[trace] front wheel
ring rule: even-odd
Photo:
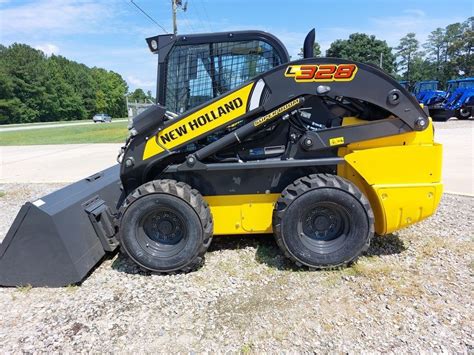
[[[354,262],[363,251],[367,250],[374,231],[374,219],[372,210],[367,199],[356,186],[347,180],[337,176],[326,174],[315,174],[297,180],[286,188],[277,202],[273,215],[273,223],[275,236],[277,243],[287,257],[294,261],[299,266],[304,265],[314,268],[329,268],[341,266]]]
[[[139,187],[127,197],[120,211],[120,217],[119,238],[122,249],[133,261],[143,268],[156,273],[167,273],[179,271],[187,272],[195,269],[202,265],[205,253],[211,243],[213,228],[212,218],[208,204],[198,192],[185,183],[168,180],[156,180],[145,184]]]

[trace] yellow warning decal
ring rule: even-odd
[[[170,150],[206,133],[225,125],[243,115],[247,112],[247,104],[253,84],[252,82],[238,90],[231,93],[203,108],[188,115],[178,120],[161,131],[154,137],[150,138],[147,142],[144,150],[143,159],[144,160],[161,153],[166,149]]]
[[[336,137],[329,139],[329,142],[330,146],[339,145],[340,145],[344,144],[344,137]]]

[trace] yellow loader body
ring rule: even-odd
[[[432,215],[440,202],[443,189],[441,178],[442,156],[442,145],[434,142],[434,127],[430,120],[430,126],[422,131],[415,131],[387,137],[358,142],[339,149],[339,156],[344,157],[346,163],[338,165],[338,175],[352,181],[368,197],[375,216],[375,232],[380,235],[393,232]],[[275,203],[280,194],[221,195],[204,197],[210,206],[214,221],[214,234],[219,235],[272,233],[272,217]],[[361,124],[368,122],[347,116],[344,120],[344,125]]]

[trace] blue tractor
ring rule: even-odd
[[[409,91],[409,87],[410,87],[409,81],[405,80],[401,80],[403,81],[399,81],[399,84],[403,87]]]
[[[447,92],[444,98],[431,98],[427,103],[431,117],[436,121],[446,121],[452,117],[456,117],[459,119],[468,119],[473,116],[474,96],[474,77],[470,77],[470,78],[451,80],[447,82]]]
[[[444,91],[438,90],[439,81],[433,80],[429,80],[423,81],[416,82],[413,91],[414,95],[420,103],[422,103],[426,105],[429,100],[435,97],[444,97],[445,93]]]

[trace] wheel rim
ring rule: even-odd
[[[299,220],[297,228],[299,237],[302,243],[310,250],[316,252],[335,250],[342,246],[350,231],[349,214],[342,206],[331,202],[319,202],[309,207]]]
[[[187,231],[184,217],[178,211],[164,207],[157,207],[142,217],[139,221],[137,228],[137,240],[141,247],[148,253],[154,256],[169,257],[178,254],[185,246],[187,238]]]
[[[470,115],[470,111],[471,110],[462,108],[461,110],[460,108],[460,115],[463,117],[469,117]]]

